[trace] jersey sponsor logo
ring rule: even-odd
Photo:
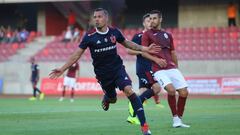
[[[103,52],[115,49],[117,47],[115,46],[110,46],[108,47],[107,47],[99,49],[95,49],[94,52]]]
[[[110,39],[113,44],[117,43],[116,42],[116,37],[113,35],[111,35]]]
[[[99,40],[95,43],[97,44],[101,44],[101,41]]]

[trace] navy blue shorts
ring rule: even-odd
[[[31,81],[32,84],[37,84],[38,80],[37,78],[32,78]]]
[[[155,79],[154,81],[153,72],[151,71],[150,71],[143,73],[139,73],[137,74],[139,82],[139,88],[145,88],[143,87],[147,88],[151,88],[154,83],[156,83]]]
[[[119,90],[123,91],[125,87],[130,85],[131,87],[132,83],[132,82],[130,78],[126,72],[124,65],[123,67],[116,72],[117,73],[112,74],[112,78],[110,79],[106,79],[103,77],[97,77],[97,79],[103,90],[106,96],[110,98],[115,98],[117,96],[116,89],[117,88],[119,88]]]

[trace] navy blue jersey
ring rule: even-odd
[[[118,43],[116,42],[121,43],[125,41],[125,39],[121,32],[116,28],[108,28],[107,32],[103,33],[98,31],[94,29],[86,33],[81,42],[79,46],[80,48],[85,49],[88,47],[90,50],[91,56],[93,60],[94,71],[97,76],[98,77],[102,78],[111,79],[112,77],[116,72],[116,71],[120,70],[123,65],[122,59],[120,57],[117,53],[117,49],[116,44]]]
[[[151,65],[152,67],[151,61],[143,57],[139,54],[138,56],[137,54],[136,67],[136,71],[137,75],[147,72],[151,70]],[[143,33],[142,31],[141,33],[135,34],[133,37],[132,41],[140,45],[141,45],[141,41]]]
[[[39,71],[38,73],[39,68],[37,64],[32,64],[31,67],[31,81],[34,81],[39,78]]]

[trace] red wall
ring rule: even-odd
[[[47,37],[49,35],[61,35],[64,30],[66,29],[67,25],[67,20],[53,5],[49,5],[47,6],[46,7],[46,33]]]

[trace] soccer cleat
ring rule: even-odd
[[[189,128],[190,126],[191,125],[187,125],[183,123],[181,119],[177,116],[173,117],[173,125],[171,125],[175,128]]]
[[[143,135],[151,135],[151,131],[150,131],[148,126],[146,122],[141,128]]]
[[[183,123],[181,123],[180,127],[185,128],[190,128],[190,125],[187,125]]]
[[[130,101],[129,103],[128,101],[128,105],[129,109],[128,107],[129,114],[131,117],[135,117],[136,115],[135,116],[133,108]]]
[[[180,127],[182,123],[181,124],[181,120],[178,116],[174,116],[173,119],[173,126],[172,124],[173,128],[177,128]]]
[[[44,99],[45,95],[44,93],[41,93],[39,99],[42,100]]]
[[[35,97],[30,97],[29,99],[30,101],[34,101],[38,99]]]
[[[128,115],[127,122],[131,124],[140,125],[140,122],[138,118],[137,117],[133,117],[129,116]]]
[[[109,102],[108,102],[103,99],[102,102],[102,107],[104,111],[107,111],[109,108]]]
[[[155,107],[164,108],[164,105],[163,105],[159,103],[155,105],[157,106]]]
[[[64,97],[60,97],[59,100],[61,103],[64,99]]]

